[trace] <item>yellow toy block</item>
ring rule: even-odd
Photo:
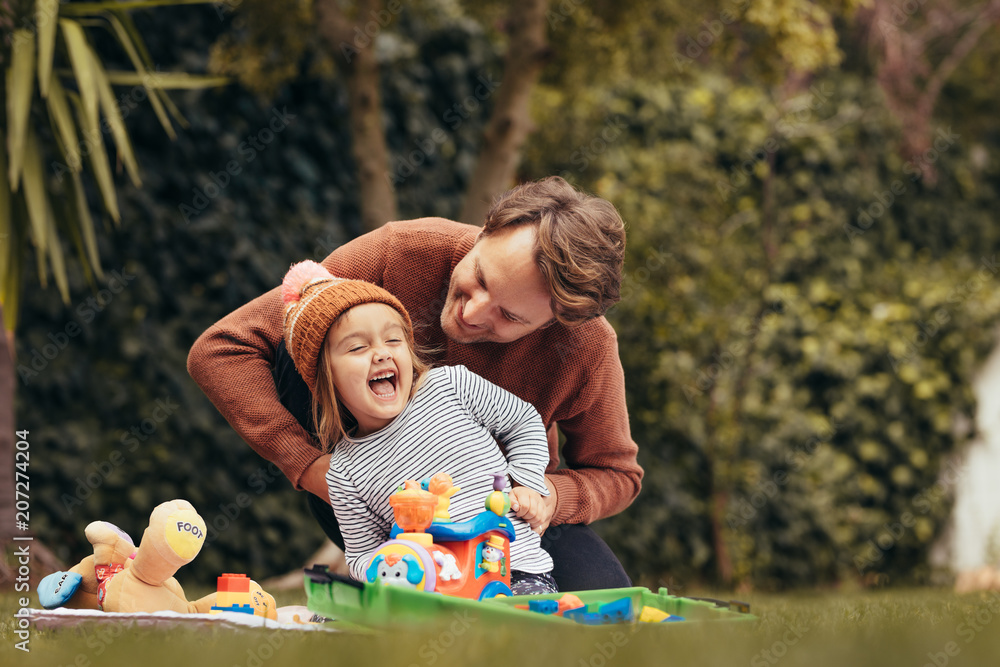
[[[653,607],[648,606],[644,606],[640,615],[639,620],[640,622],[653,623],[659,623],[670,617],[671,615]]]

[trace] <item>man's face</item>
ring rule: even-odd
[[[469,253],[458,263],[451,277],[448,294],[441,316],[442,329],[451,340],[462,343],[497,342],[505,343],[516,340],[549,323],[554,317],[551,307],[551,299],[544,279],[533,258],[536,229],[531,225],[523,225],[510,230],[480,238]]]

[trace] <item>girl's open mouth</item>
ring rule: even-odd
[[[394,397],[396,392],[396,376],[394,371],[386,371],[376,375],[369,380],[368,384],[372,392],[381,399],[389,399]]]

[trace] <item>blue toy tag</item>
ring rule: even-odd
[[[39,582],[37,590],[40,604],[47,609],[53,609],[64,605],[74,594],[82,581],[82,576],[76,573],[68,572],[56,572],[45,577]]]

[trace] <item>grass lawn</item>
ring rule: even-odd
[[[370,633],[293,632],[261,629],[189,628],[165,630],[122,628],[110,625],[54,631],[30,630],[29,654],[16,649],[13,616],[19,606],[15,595],[0,596],[0,664],[60,666],[121,665],[148,667],[307,665],[393,666],[472,665],[604,667],[608,665],[719,665],[839,667],[896,665],[912,667],[958,665],[992,667],[1000,664],[1000,593],[957,596],[948,590],[917,590],[787,595],[747,595],[758,622],[721,622],[605,627],[539,627],[538,632],[515,632],[512,628],[451,619],[438,626]],[[305,593],[279,596],[278,605],[305,603]]]

